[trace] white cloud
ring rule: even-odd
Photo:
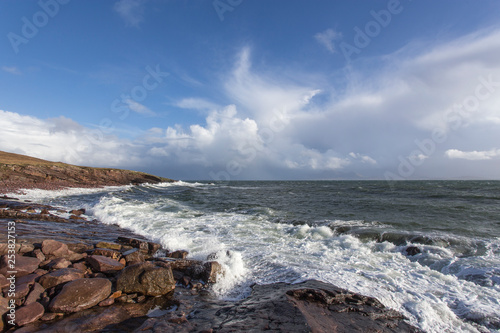
[[[131,99],[128,99],[124,101],[127,105],[130,110],[139,114],[144,115],[150,116],[154,116],[157,114],[142,104],[135,101]]]
[[[334,41],[342,38],[342,34],[330,28],[322,32],[315,34],[314,37],[317,41],[321,44],[331,53],[336,53],[337,51],[335,47]]]
[[[121,17],[125,21],[128,26],[139,27],[139,24],[143,21],[144,17],[144,0],[120,0],[116,2],[113,8]]]
[[[489,160],[500,157],[500,149],[492,149],[488,151],[462,151],[455,149],[450,149],[445,152],[446,156],[451,159],[455,159],[478,160]]]
[[[212,110],[220,109],[221,107],[218,105],[207,100],[200,98],[185,98],[176,103],[175,105],[181,108],[187,109],[200,110],[204,111],[205,110],[211,111]]]
[[[16,75],[20,75],[22,74],[20,70],[17,67],[13,66],[4,66],[3,65],[2,70],[8,73]]]

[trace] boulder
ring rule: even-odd
[[[37,275],[39,274],[34,273],[27,275],[16,279],[16,284],[22,284],[26,283],[30,285],[30,286],[34,284],[36,280],[41,276]]]
[[[421,253],[421,251],[418,247],[414,246],[408,246],[405,251],[406,251],[407,255],[412,256],[416,255],[420,253]]]
[[[71,268],[64,268],[47,274],[40,277],[39,282],[45,289],[51,288],[60,284],[78,279],[83,278],[85,273],[79,269]]]
[[[127,237],[118,237],[118,243],[136,248],[139,248],[143,253],[152,255],[156,253],[162,247],[161,244]]]
[[[41,318],[45,311],[43,306],[37,302],[29,304],[17,309],[16,308],[15,322],[17,326],[23,326],[27,324],[31,323]]]
[[[102,248],[114,250],[120,251],[122,247],[122,245],[120,244],[109,242],[98,242],[95,247],[98,248]]]
[[[78,279],[66,284],[58,295],[53,299],[49,305],[50,312],[56,312],[71,313],[90,308],[98,304],[109,296],[111,292],[112,283],[108,279],[100,278],[96,278],[92,279]]]
[[[122,255],[125,259],[127,263],[134,262],[142,262],[145,260],[144,256],[138,248],[134,248],[132,249],[122,253]]]
[[[117,290],[120,290],[126,293],[140,293],[149,296],[155,296],[164,295],[175,289],[175,281],[170,267],[159,267],[147,262],[125,267],[117,278]]]
[[[120,270],[124,268],[124,265],[116,260],[109,258],[105,256],[97,255],[93,255],[86,258],[87,263],[91,266],[94,271],[105,273],[112,273]]]
[[[21,254],[24,254],[33,251],[35,249],[33,244],[24,242],[20,244],[20,247],[18,252]]]
[[[9,271],[13,271],[15,276],[19,277],[30,274],[35,271],[40,263],[39,259],[31,257],[22,256],[15,253],[14,261],[15,259],[15,263],[13,266],[12,261],[9,260],[7,255],[2,256],[0,260],[0,274],[5,275],[12,275],[6,273]]]
[[[108,257],[115,260],[119,260],[121,256],[121,253],[118,251],[110,249],[104,248],[97,248],[93,250],[92,255],[99,255]]]
[[[183,250],[177,250],[179,251],[175,251],[171,253],[169,253],[168,252],[167,257],[173,258],[184,259],[188,256],[188,252]]]
[[[53,240],[43,240],[41,249],[44,255],[49,259],[64,257],[68,256],[72,251],[70,251],[67,245],[61,242]]]
[[[32,303],[41,301],[45,288],[41,285],[38,283],[34,283],[33,287],[32,287],[30,292],[25,301],[25,305],[31,304]]]
[[[20,284],[16,283],[15,287],[15,291],[13,299],[21,299],[28,295],[29,291],[30,291],[31,287],[30,285],[26,283]],[[6,287],[3,292],[5,298],[6,297],[7,297],[9,293],[9,287]]]
[[[54,259],[44,266],[44,268],[53,269],[60,269],[69,267],[72,263],[68,260],[64,258],[58,258]]]
[[[9,286],[10,284],[10,283],[4,275],[0,274],[0,289],[4,289],[2,288]]]
[[[8,299],[0,295],[0,322],[4,313],[8,312],[9,309],[8,308],[9,303]]]
[[[203,273],[201,274],[201,278],[208,283],[216,283],[219,276],[223,274],[223,270],[221,264],[215,261],[210,261],[208,262],[207,262],[203,265],[204,269]]]

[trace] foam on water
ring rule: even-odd
[[[275,220],[281,213],[268,207],[240,208],[213,211],[190,205],[189,201],[182,201],[163,195],[140,198],[132,196],[133,191],[155,191],[165,189],[175,192],[184,188],[212,188],[214,185],[199,183],[165,183],[155,185],[103,190],[88,207],[87,214],[93,215],[104,223],[115,224],[156,241],[171,250],[189,250],[191,258],[205,260],[209,256],[220,262],[225,272],[213,289],[221,298],[236,299],[248,295],[252,283],[297,282],[309,279],[318,279],[352,291],[375,297],[385,305],[403,313],[411,323],[428,332],[500,332],[500,238],[492,239],[471,238],[432,233],[425,234],[423,239],[418,233],[406,234],[400,230],[391,231],[390,226],[382,223],[351,220],[317,221],[313,223],[288,223],[285,219]],[[407,256],[405,250],[408,245],[416,245],[422,252],[414,256]],[[31,195],[30,200],[45,201],[42,191],[38,197]],[[426,241],[412,243],[411,238]],[[57,196],[71,195],[58,192]],[[86,194],[76,191],[72,195]]]
[[[308,279],[319,279],[353,291],[376,297],[386,305],[404,313],[412,323],[429,332],[453,331],[458,332],[480,332],[480,328],[475,323],[491,328],[500,326],[500,292],[497,286],[489,288],[462,278],[475,272],[467,266],[466,259],[458,258],[448,249],[432,245],[424,246],[422,253],[414,257],[404,256],[404,248],[389,242],[362,241],[355,236],[335,233],[331,227],[326,225],[313,226],[269,222],[264,215],[246,215],[235,212],[213,213],[200,212],[171,199],[161,198],[152,203],[128,201],[110,195],[102,198],[93,210],[93,214],[105,223],[114,223],[160,242],[170,250],[185,249],[196,259],[206,259],[207,255],[215,256],[225,269],[225,274],[215,286],[215,290],[221,297],[231,299],[246,296],[252,283],[296,282]],[[479,262],[484,260],[498,263],[498,244],[490,244],[491,250],[483,256],[473,259]],[[358,225],[360,221],[344,221],[344,225]],[[458,271],[450,271],[453,264],[458,265]],[[165,206],[175,206],[175,209],[166,210]],[[332,223],[339,225],[340,220]]]

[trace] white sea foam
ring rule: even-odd
[[[44,203],[55,198],[64,197],[83,195],[93,194],[98,193],[106,193],[125,190],[132,187],[132,185],[127,185],[123,186],[109,186],[93,188],[66,188],[58,190],[27,189],[23,189],[21,194],[12,193],[6,195],[24,200],[34,201],[38,203]]]

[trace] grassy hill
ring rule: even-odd
[[[23,155],[0,151],[0,193],[5,193],[14,191],[25,188],[58,189],[66,187],[95,187],[104,186],[149,183],[172,182],[173,180],[148,174],[141,172],[110,168],[97,168],[72,165],[60,162],[53,162]]]

